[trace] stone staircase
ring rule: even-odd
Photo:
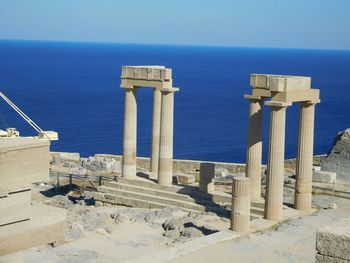
[[[229,194],[219,192],[212,194],[206,194],[198,191],[198,187],[190,186],[179,186],[175,185],[169,186],[162,186],[150,180],[147,180],[142,178],[133,180],[122,178],[117,178],[117,181],[107,181],[103,186],[99,186],[94,194],[94,199],[99,202],[141,208],[151,208],[178,207],[189,211],[202,212],[213,212],[224,217],[230,217],[231,195]],[[264,202],[252,202],[251,207],[251,219],[262,218],[264,211]]]

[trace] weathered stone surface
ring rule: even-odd
[[[336,181],[336,173],[332,172],[324,171],[318,171],[314,170],[313,173],[312,181],[315,182],[332,183]]]
[[[30,218],[31,202],[31,193],[30,188],[22,191],[15,193],[10,194],[5,197],[0,197],[0,226],[11,223],[26,220]]]
[[[341,181],[350,181],[350,128],[346,129],[346,130],[339,132],[334,141],[333,147],[331,151],[325,159],[321,163],[322,170],[329,171],[337,173],[337,179]]]
[[[48,181],[49,177],[49,164],[50,156],[49,149],[50,143],[45,140],[38,140],[30,138],[26,138],[18,137],[20,138],[1,139],[0,146],[0,166],[1,170],[0,177],[1,184],[0,185],[0,196],[7,193],[21,190],[28,189],[30,184],[35,182]]]
[[[215,164],[213,163],[201,163],[200,166],[200,174],[199,191],[207,193],[211,193],[214,192],[214,186],[215,168]]]
[[[342,222],[337,224],[326,226],[318,230],[316,234],[316,248],[319,253],[326,256],[334,257],[347,260],[350,260],[350,217]]]
[[[68,161],[79,162],[80,158],[80,153],[68,152],[51,152],[51,157],[52,155],[53,160],[61,160]]]
[[[183,220],[176,218],[168,218],[162,225],[162,226],[165,231],[172,230],[177,230],[182,231],[184,228],[184,224]]]
[[[195,183],[195,177],[194,175],[184,174],[179,174],[175,175],[178,185],[179,184],[183,184],[188,185],[186,184],[191,184]]]
[[[331,257],[319,254],[316,254],[315,259],[315,263],[350,263],[350,261],[348,260],[341,259],[333,257]]]
[[[188,238],[197,238],[203,236],[203,233],[201,231],[194,227],[189,227],[185,228],[181,233],[181,236]]]

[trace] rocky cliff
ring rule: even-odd
[[[333,147],[331,151],[325,159],[321,162],[321,166],[322,170],[336,172],[338,181],[345,181],[350,182],[350,128],[349,128],[341,132],[339,132],[334,141]]]

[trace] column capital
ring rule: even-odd
[[[179,88],[173,87],[169,88],[164,88],[158,89],[163,93],[172,93],[170,92],[174,93],[179,91]]]
[[[275,107],[285,108],[292,105],[292,103],[283,102],[275,101],[269,101],[265,102],[265,104],[266,106]]]
[[[307,106],[305,107],[315,105],[321,102],[319,99],[318,100],[308,101],[302,101],[298,103],[302,106]]]
[[[255,95],[246,94],[245,93],[244,98],[251,101],[262,101],[266,99],[266,97],[259,96]]]
[[[122,86],[122,85],[119,87],[125,90],[132,90],[137,88],[133,86]]]

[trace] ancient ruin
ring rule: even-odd
[[[180,89],[173,87],[172,74],[171,69],[160,66],[124,66],[122,69],[121,86],[125,91],[124,132],[124,139],[122,172],[122,176],[126,178],[136,178],[136,155],[137,151],[136,147],[137,133],[137,89],[143,87],[153,88],[153,115],[152,138],[151,169],[151,173],[158,179],[158,183],[162,185],[169,185],[172,183],[173,169],[172,163],[173,159],[173,125],[174,103],[174,93]]]
[[[1,179],[4,183],[0,187],[0,256],[8,254],[5,259],[18,259],[23,254],[9,254],[21,250],[34,259],[52,257],[59,261],[72,257],[110,262],[117,260],[125,262],[166,262],[174,259],[189,263],[193,254],[200,252],[202,258],[207,258],[206,252],[213,249],[223,263],[233,258],[225,259],[230,253],[239,254],[242,249],[231,250],[233,242],[237,245],[248,241],[240,237],[250,235],[249,244],[258,243],[257,247],[271,246],[264,241],[275,233],[285,235],[290,241],[290,232],[283,233],[291,224],[280,225],[286,220],[293,220],[316,211],[315,206],[311,210],[311,191],[323,191],[350,198],[350,191],[339,186],[334,190],[336,173],[322,170],[315,164],[325,157],[313,156],[314,107],[319,101],[319,91],[311,88],[311,78],[305,77],[251,74],[252,95],[245,95],[250,103],[247,158],[246,164],[183,160],[173,160],[173,114],[174,94],[178,89],[172,87],[171,70],[160,66],[139,66],[135,67],[123,67],[121,87],[125,89],[124,155],[97,154],[86,158],[77,153],[50,152],[50,141],[6,135],[1,139],[0,156]],[[152,153],[150,158],[136,156],[137,89],[143,87],[153,87],[153,104]],[[316,262],[330,262],[339,258],[348,263],[348,240],[347,227],[342,225],[339,231],[333,227],[322,229],[317,233]],[[294,101],[300,104],[299,146],[296,160],[284,160],[285,118],[286,110]],[[269,154],[268,165],[262,165],[262,111],[265,104],[271,108]],[[348,201],[337,201],[342,208],[337,211],[333,196],[332,207],[328,206],[330,197],[315,196],[316,202],[339,213],[320,215],[331,221],[347,212]],[[261,198],[261,175],[267,169],[266,199]],[[287,166],[296,172],[286,182],[284,175]],[[304,224],[301,219],[315,224],[313,217],[304,217],[293,224]],[[283,204],[291,204],[290,196],[294,196],[294,209]],[[293,235],[299,244],[303,234]],[[51,184],[33,183],[47,181],[50,173]],[[45,244],[38,249],[23,250]],[[346,242],[333,242],[345,238]],[[333,189],[328,186],[333,183]]]
[[[311,210],[312,167],[315,105],[320,102],[318,89],[311,89],[311,77],[287,76],[263,74],[252,74],[250,82],[252,89],[252,95],[244,95],[250,102],[248,137],[247,162],[246,175],[251,178],[251,196],[252,200],[258,200],[261,196],[261,169],[262,147],[262,131],[263,105],[269,106],[271,111],[270,116],[270,125],[267,185],[265,205],[265,218],[271,220],[282,220],[283,190],[284,153],[285,137],[286,113],[287,107],[292,105],[293,102],[298,102],[300,106],[299,141],[298,147],[295,198],[294,207],[299,210]],[[263,101],[270,98],[272,99],[264,103]]]

